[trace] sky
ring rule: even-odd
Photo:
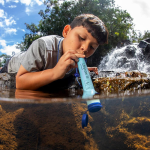
[[[22,41],[23,41],[23,37],[25,33],[29,33],[29,30],[26,29],[25,23],[31,24],[32,23],[38,24],[41,18],[38,14],[39,11],[45,9],[45,5],[43,4],[43,0],[0,0],[0,54],[4,53],[8,55],[12,55],[12,51],[13,52],[17,53],[21,51],[18,49],[16,49],[16,45]],[[150,18],[150,5],[149,0],[115,0],[115,2],[116,6],[120,6],[121,9],[126,10],[131,16],[134,19],[133,22],[135,25],[135,30],[139,30],[144,33],[144,30],[150,30],[150,26],[149,22]]]
[[[115,0],[115,2],[116,6],[120,6],[121,9],[126,10],[127,10],[127,11],[133,19],[133,22],[135,25],[134,29],[136,30],[140,30],[143,34],[145,30],[150,30],[150,1],[148,0]]]
[[[23,41],[23,36],[28,32],[29,34],[29,30],[26,29],[25,23],[31,24],[32,23],[38,24],[41,18],[38,14],[39,11],[43,9],[44,10],[45,9],[45,5],[43,4],[43,0],[0,0],[0,54],[2,54],[4,53],[8,55],[12,55],[13,50],[16,54],[17,53],[21,51],[18,49],[16,49],[16,44],[21,43],[19,42]]]

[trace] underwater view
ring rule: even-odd
[[[88,109],[88,99],[82,99],[82,90],[67,90],[51,94],[38,91],[14,90],[0,90],[0,148],[5,150],[14,149],[22,150],[26,149],[45,150],[68,150],[72,149],[89,150],[115,150],[125,149],[134,150],[148,150],[150,146],[150,90],[141,90],[129,92],[124,92],[116,94],[103,93],[95,95],[91,100],[99,99],[103,108],[96,112],[89,112]],[[88,116],[87,128],[82,126],[82,117],[85,112]]]

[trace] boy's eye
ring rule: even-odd
[[[85,40],[83,37],[79,36],[80,40]]]
[[[89,47],[93,50],[95,48],[92,46]]]

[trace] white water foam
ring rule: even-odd
[[[134,71],[136,70],[145,73],[150,73],[150,64],[149,55],[143,55],[142,50],[142,49],[138,47],[138,43],[135,44],[129,45],[128,45],[121,48],[117,48],[113,50],[106,56],[103,59],[100,63],[99,67],[98,68],[99,72],[102,71],[112,71],[117,72]]]

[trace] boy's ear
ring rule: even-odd
[[[62,34],[65,39],[67,35],[70,31],[71,29],[71,26],[70,25],[66,25],[63,30]]]

